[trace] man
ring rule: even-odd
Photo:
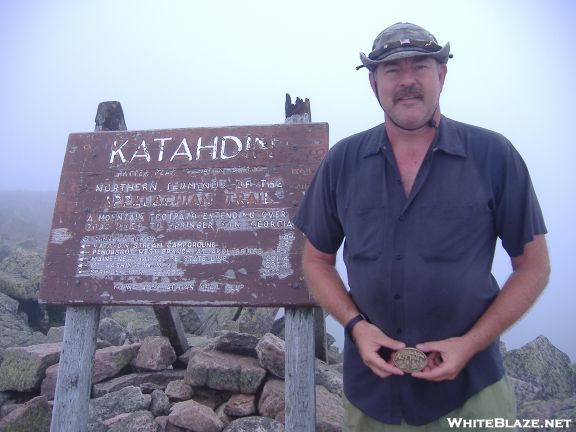
[[[515,402],[505,374],[499,348],[499,335],[527,311],[547,284],[549,266],[543,218],[524,162],[509,142],[497,133],[448,119],[440,114],[439,98],[446,78],[450,46],[440,46],[432,34],[417,25],[399,22],[379,33],[369,56],[361,54],[362,63],[369,71],[369,82],[384,113],[385,123],[345,139],[334,146],[323,161],[300,206],[294,223],[307,235],[303,260],[305,278],[317,301],[346,328],[344,356],[345,431],[369,431],[422,430],[436,431],[450,428],[446,418],[515,418]],[[511,258],[513,271],[501,290],[490,273],[497,236]],[[418,348],[425,364],[422,371],[405,372],[395,365],[392,355],[407,347]],[[337,250],[342,242],[350,290],[349,294],[334,267]]]

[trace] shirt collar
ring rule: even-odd
[[[458,134],[451,120],[442,115],[438,132],[439,136],[434,145],[434,151],[439,150],[449,154],[466,158],[467,154],[464,142]],[[384,123],[375,128],[375,139],[369,140],[364,149],[363,153],[363,157],[369,157],[385,150],[390,147],[390,143],[386,133]]]

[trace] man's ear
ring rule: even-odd
[[[440,64],[438,70],[439,76],[439,80],[441,85],[441,89],[443,89],[444,84],[447,73],[447,65],[445,64]]]
[[[377,86],[375,78],[374,73],[373,71],[370,71],[368,75],[370,85],[373,91],[377,98],[379,97],[377,91]]]

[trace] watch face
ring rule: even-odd
[[[392,361],[395,366],[403,371],[407,373],[411,373],[416,372],[423,370],[426,365],[427,361],[427,357],[425,353],[415,348],[405,348],[400,350],[393,353],[392,357]]]

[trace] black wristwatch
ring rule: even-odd
[[[346,334],[348,335],[351,341],[355,343],[354,339],[352,335],[352,330],[355,325],[359,322],[364,320],[367,321],[367,319],[367,318],[361,313],[355,316],[346,324],[345,329]]]

